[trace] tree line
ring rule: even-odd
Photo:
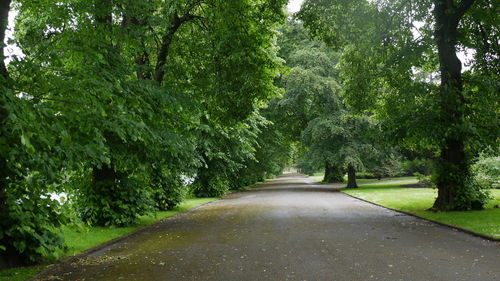
[[[269,130],[270,124],[260,113],[267,100],[281,92],[273,83],[282,66],[276,54],[276,28],[285,18],[283,0],[271,1],[178,0],[174,1],[92,0],[56,1],[44,0],[30,1],[1,1],[0,12],[0,42],[4,41],[10,12],[17,11],[13,43],[23,52],[10,57],[8,66],[4,47],[0,59],[0,255],[4,264],[32,263],[56,257],[65,249],[58,228],[74,219],[89,225],[127,225],[135,223],[139,216],[154,211],[174,208],[186,195],[207,197],[220,195],[231,189],[241,188],[280,172],[286,155],[275,149],[284,140]],[[54,198],[54,194],[65,194],[66,201],[62,203]]]
[[[432,173],[431,179],[439,190],[434,210],[460,210],[479,209],[488,201],[487,184],[476,176],[477,169],[488,170],[498,160],[498,94],[499,90],[498,5],[491,0],[378,1],[306,0],[296,16],[284,13],[285,0],[143,0],[74,0],[70,1],[32,0],[5,0],[0,3],[0,40],[4,41],[10,12],[17,11],[13,42],[23,53],[9,57],[8,66],[4,47],[0,56],[0,264],[18,265],[56,258],[65,248],[59,227],[76,222],[101,226],[122,226],[136,223],[140,215],[173,208],[187,196],[212,197],[250,185],[280,173],[286,165],[298,165],[305,173],[324,169],[326,182],[342,181],[347,173],[347,187],[356,188],[356,176],[367,171],[378,177],[394,174],[405,157],[412,166],[406,170]],[[462,70],[457,50],[468,50],[473,56],[466,71]],[[493,155],[497,158],[477,160],[480,155]],[[56,200],[55,194],[64,195],[65,200]]]
[[[481,209],[488,200],[487,189],[488,185],[472,173],[480,168],[474,163],[484,155],[497,157],[499,133],[498,118],[500,84],[499,75],[500,51],[499,47],[498,2],[486,0],[371,1],[361,0],[349,1],[305,0],[296,17],[305,27],[311,36],[320,40],[339,54],[337,65],[340,88],[337,92],[342,101],[343,108],[321,119],[314,119],[303,132],[303,139],[310,143],[309,152],[315,161],[324,161],[328,171],[335,173],[336,168],[347,168],[350,173],[368,163],[377,151],[382,151],[386,162],[390,162],[394,149],[425,158],[431,162],[432,181],[439,191],[433,209],[443,211]],[[458,57],[459,52],[468,53],[470,58],[463,62]],[[332,149],[324,149],[343,138],[347,138]],[[342,119],[342,111],[347,111],[346,117]],[[468,65],[468,69],[463,69],[462,62]],[[375,121],[371,126],[367,119]],[[326,135],[334,137],[327,141]],[[498,181],[498,173],[493,174]]]

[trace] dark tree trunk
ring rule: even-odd
[[[442,144],[440,156],[437,161],[437,175],[436,182],[438,190],[438,196],[434,204],[433,208],[439,210],[454,210],[459,208],[456,203],[458,192],[466,188],[466,181],[469,176],[469,162],[465,150],[465,143],[467,136],[462,132],[464,115],[465,100],[463,92],[463,84],[461,72],[462,65],[456,54],[457,34],[458,23],[468,9],[473,4],[474,0],[462,0],[456,7],[453,0],[435,0],[434,14],[436,23],[435,38],[437,44],[440,67],[441,80],[440,91],[440,101],[442,126],[449,130]]]
[[[326,162],[325,165],[325,173],[324,177],[323,182],[327,183],[342,182],[343,180],[343,176],[341,170],[336,166],[329,164],[331,163]]]
[[[93,169],[93,179],[94,183],[101,182],[114,182],[117,177],[117,174],[113,168],[109,166],[105,165],[101,166],[103,167]]]
[[[356,171],[354,166],[350,164],[348,166],[348,179],[347,188],[358,188],[356,181]]]

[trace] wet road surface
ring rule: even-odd
[[[310,280],[337,280],[341,281],[368,280],[485,280],[489,281],[500,280],[500,247],[497,243],[488,241],[360,201],[338,192],[335,185],[324,185],[314,184],[311,179],[297,175],[287,175],[267,182],[248,191],[230,194],[225,198],[167,219],[143,230],[117,243],[95,252],[83,259],[54,266],[36,280],[142,280],[146,281],[167,280]]]

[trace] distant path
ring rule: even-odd
[[[56,266],[47,273],[54,280],[176,280],[256,281],[267,280],[337,280],[341,281],[370,280],[460,280],[489,281],[500,280],[500,246],[494,243],[360,201],[336,191],[336,185],[326,185],[314,184],[311,179],[297,175],[286,175],[263,184],[249,191],[232,194],[223,199],[167,219],[116,244],[94,253],[87,260]]]

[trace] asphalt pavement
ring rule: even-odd
[[[54,265],[37,277],[37,280],[78,280],[82,281],[141,280],[148,281],[173,280],[177,281],[188,280],[242,281],[249,280],[333,280],[343,281],[370,280],[454,280],[489,281],[500,280],[500,244],[486,240],[364,202],[338,192],[339,185],[323,185],[314,183],[310,178],[292,173],[267,182],[247,191],[230,194],[224,198],[169,218],[83,257]]]

